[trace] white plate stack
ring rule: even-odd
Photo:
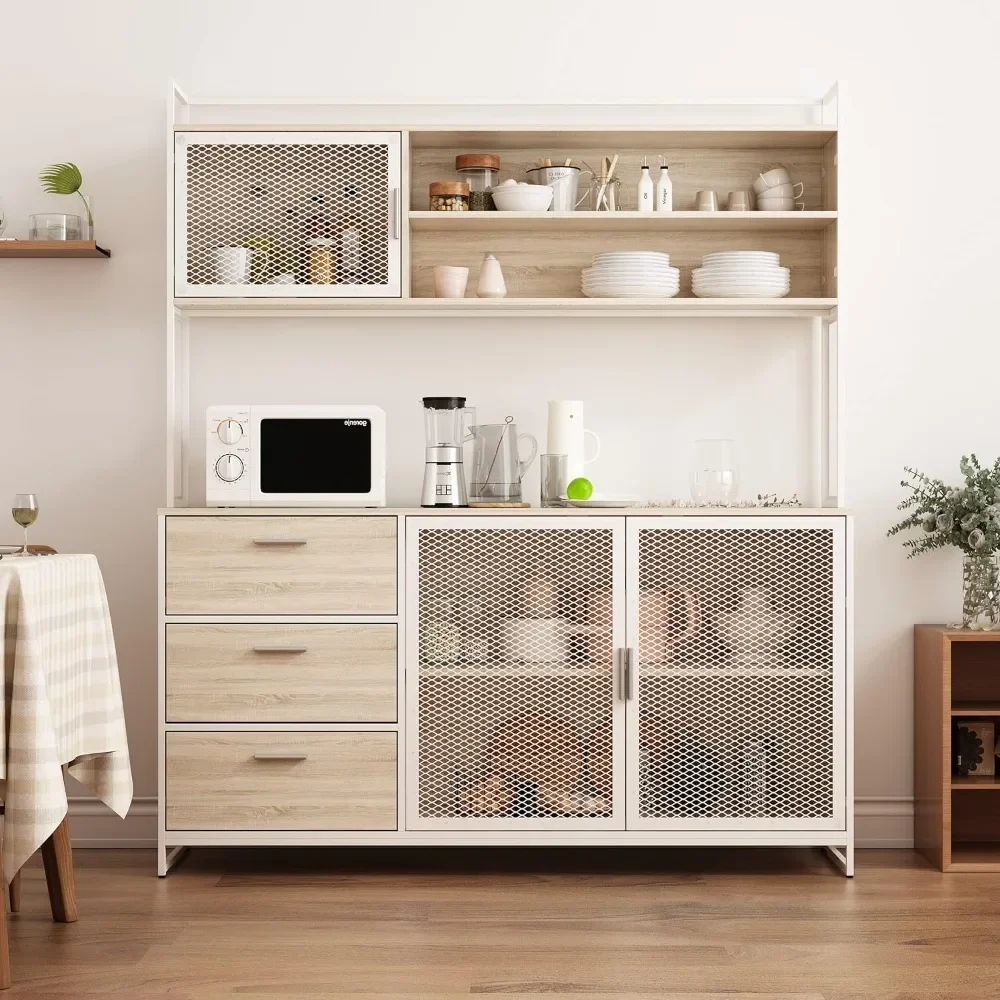
[[[594,257],[592,267],[582,271],[581,286],[585,297],[642,297],[665,298],[676,296],[679,290],[679,269],[670,266],[668,253],[648,251],[620,251],[600,254]]]
[[[695,297],[741,298],[774,298],[786,296],[790,289],[790,269],[779,265],[778,253],[759,251],[731,251],[708,254],[703,259],[702,267],[695,269],[692,274],[692,286]]]

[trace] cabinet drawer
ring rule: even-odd
[[[271,624],[167,624],[165,645],[166,719],[170,722],[300,722],[395,722],[397,715],[397,630],[394,624],[275,625]]]
[[[198,733],[172,732],[166,734],[166,828],[173,830],[386,830],[396,829],[396,800],[397,750],[395,733]]]
[[[269,516],[175,516],[166,518],[166,614],[396,614],[396,518],[375,516]]]

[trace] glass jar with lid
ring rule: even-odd
[[[499,181],[500,157],[494,154],[476,153],[469,153],[456,156],[456,170],[461,180],[468,184],[470,193],[469,209],[473,211],[484,211],[495,210],[491,190]]]
[[[463,182],[453,181],[432,182],[429,186],[429,206],[431,211],[469,211],[469,185]]]

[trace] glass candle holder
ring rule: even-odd
[[[77,240],[81,239],[81,221],[79,216],[56,213],[44,213],[29,216],[29,240],[56,241]]]
[[[691,497],[696,503],[715,504],[731,503],[739,497],[739,472],[735,440],[727,439],[702,439],[695,442],[690,474]]]

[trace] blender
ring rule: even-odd
[[[475,410],[466,406],[466,397],[423,397],[426,442],[424,478],[421,501],[421,507],[468,507],[468,497],[463,465],[463,445],[472,435],[466,431],[466,417],[472,425],[475,419]]]

